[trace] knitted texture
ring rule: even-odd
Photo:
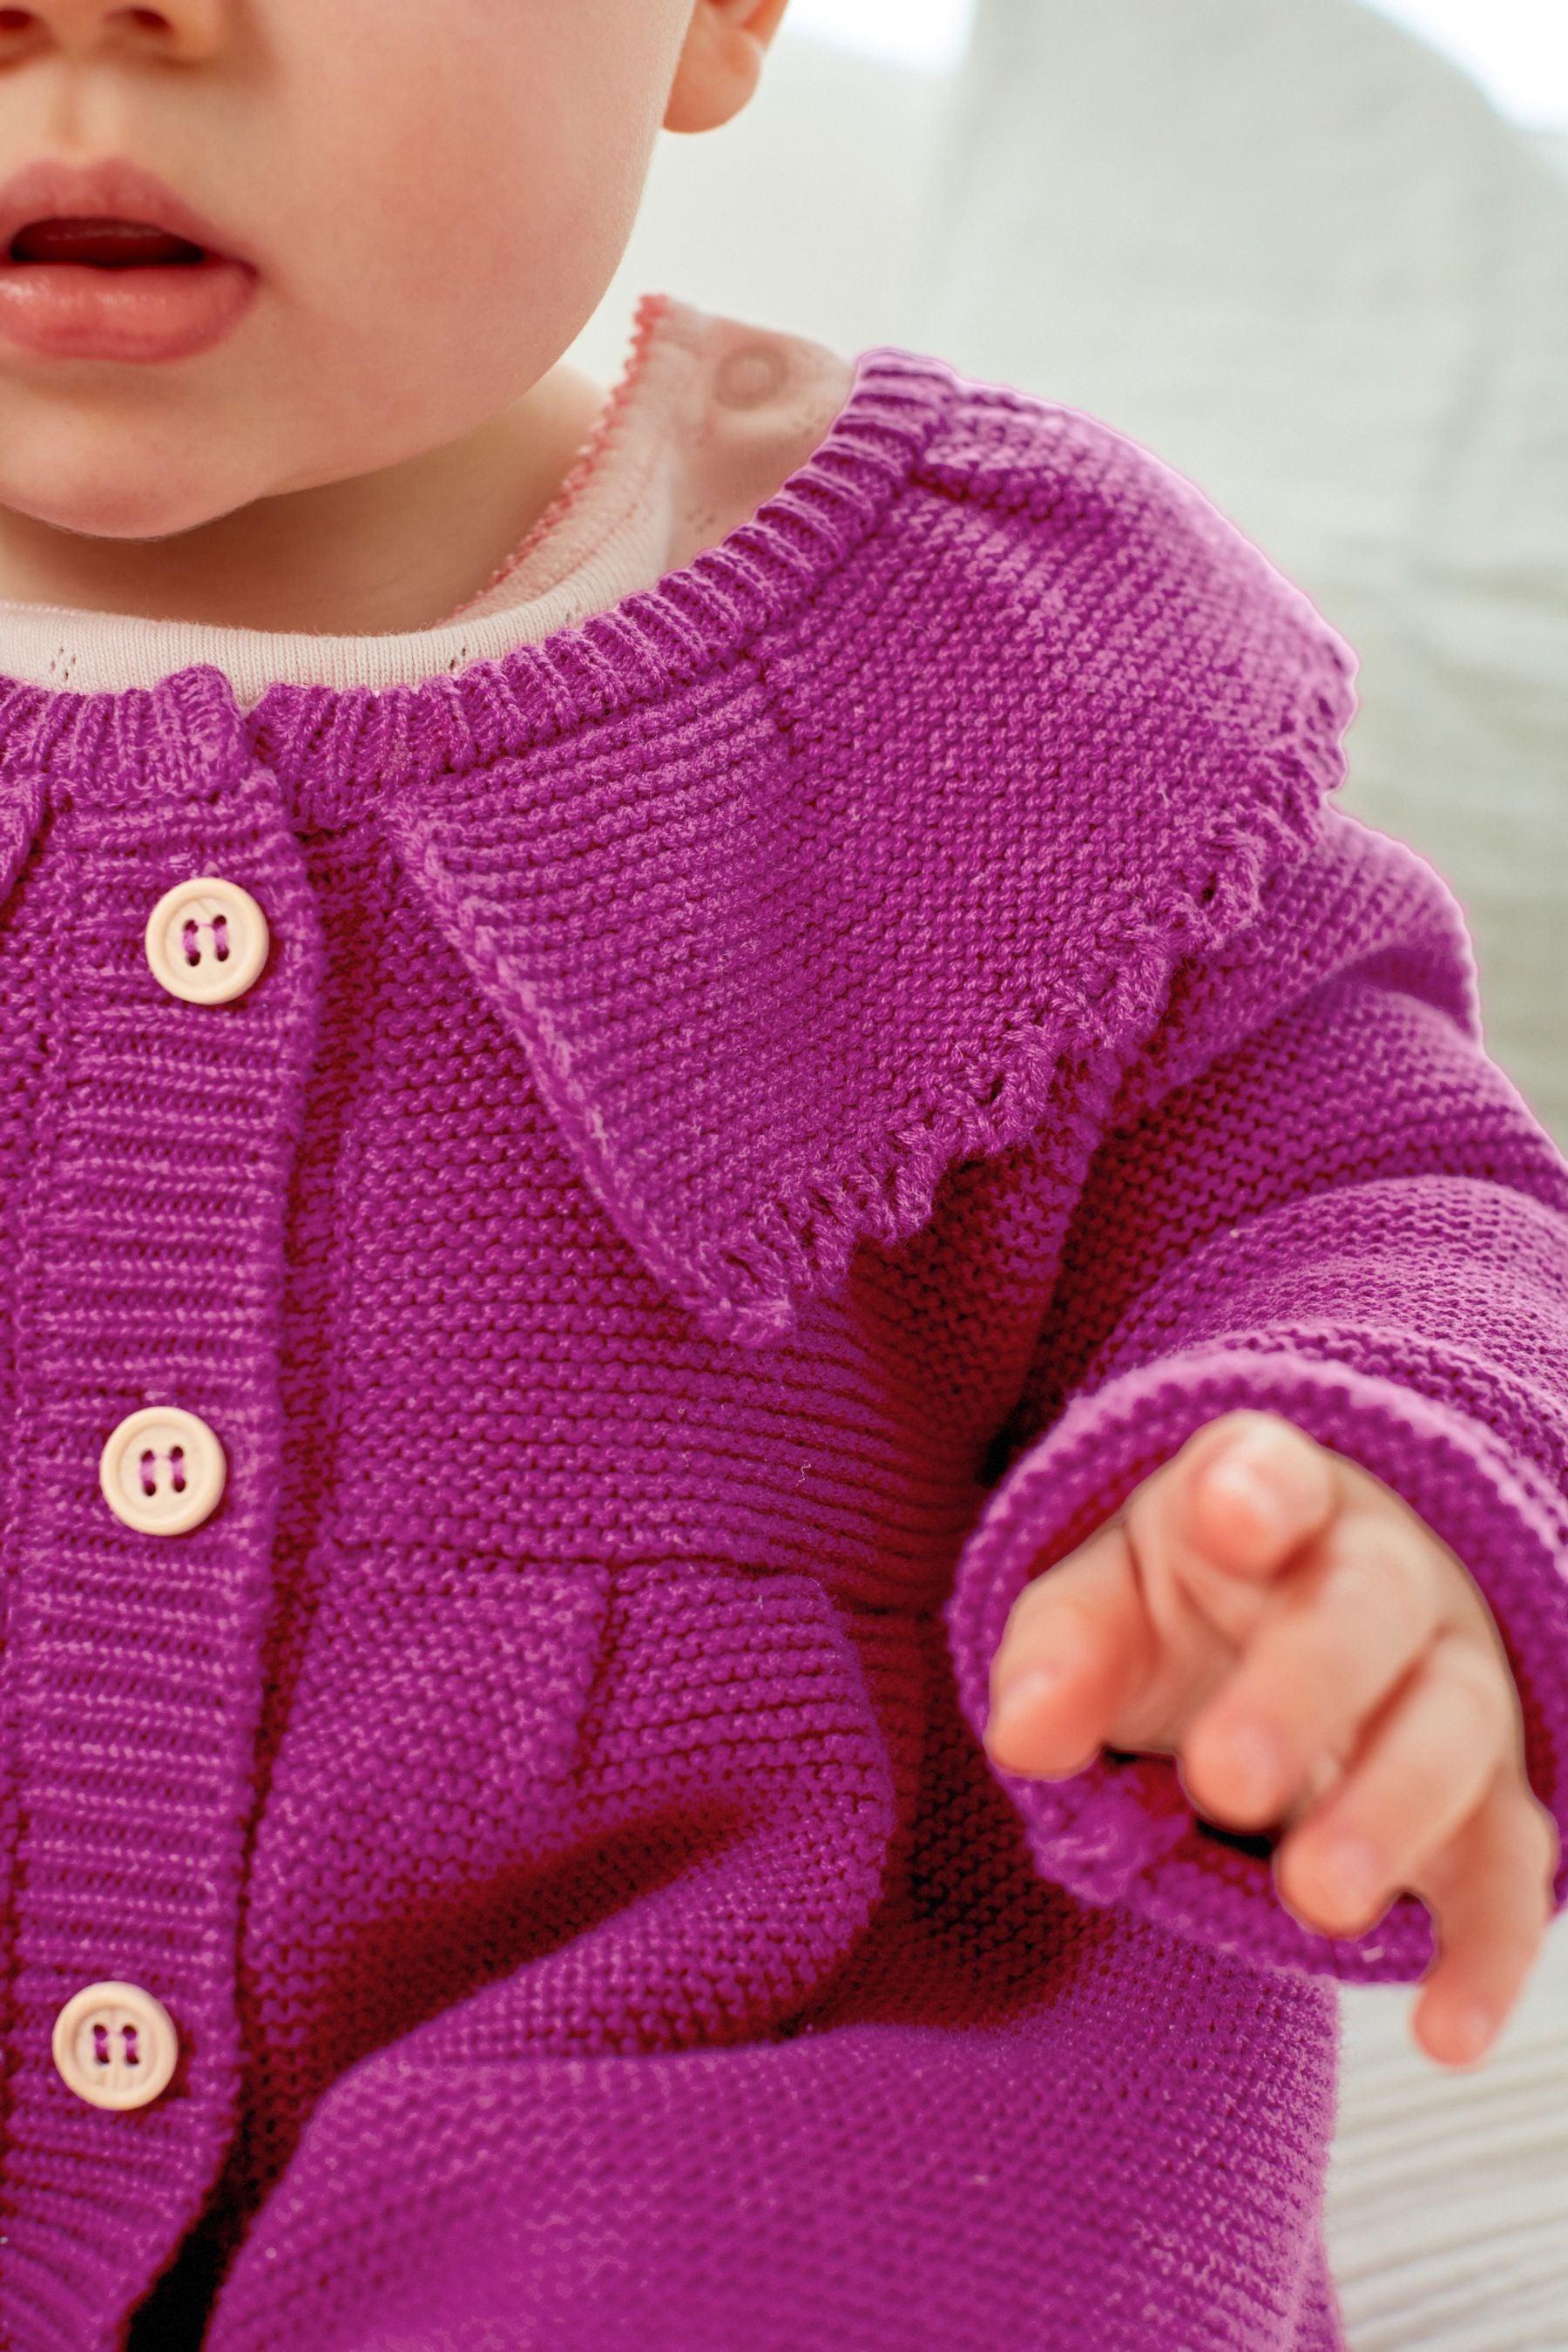
[[[987,1669],[1010,1603],[1207,1418],[1242,1404],[1280,1411],[1390,1484],[1459,1552],[1490,1601],[1519,1685],[1534,1788],[1568,1826],[1568,1169],[1483,1047],[1460,910],[1427,865],[1337,808],[1354,658],[1312,609],[1179,475],[1095,419],[879,349],[825,443],[749,525],[583,627],[411,689],[276,688],[246,715],[215,668],[90,698],[0,682],[0,1383],[5,1490],[0,1751],[6,2113],[0,2183],[0,2308],[16,2352],[1336,2352],[1342,2342],[1321,2236],[1340,1979],[1415,1979],[1432,1942],[1411,1896],[1359,1940],[1312,1935],[1277,1899],[1269,1844],[1195,1820],[1169,1759],[1113,1754],[1059,1785],[1000,1773],[982,1748]],[[76,2099],[50,2063],[52,2020],[79,1986],[108,1978],[144,1986],[176,2021],[180,2065],[159,2100],[115,2114]],[[106,1436],[146,1403],[201,1414],[229,1462],[219,1509],[176,1538],[122,1527],[96,1484]],[[241,884],[268,915],[271,959],[247,993],[216,1008],[167,994],[142,951],[151,905],[196,874]]]

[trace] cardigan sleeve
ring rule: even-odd
[[[1078,1196],[1025,1389],[996,1449],[1006,1465],[964,1542],[944,1612],[962,1703],[977,1736],[987,1719],[989,1665],[1017,1592],[1076,1549],[1203,1423],[1240,1406],[1280,1413],[1402,1496],[1468,1567],[1497,1621],[1521,1697],[1530,1781],[1568,1842],[1568,1166],[1481,1044],[1474,969],[1458,903],[1413,850],[1326,810],[1321,852],[1269,892],[1255,930],[1205,965],[1178,968],[1167,1013],[1123,1079]],[[1273,1837],[1234,1832],[1196,1817],[1170,1757],[1106,1750],[1079,1775],[1051,1782],[992,1769],[1018,1809],[1039,1871],[1094,1904],[1131,1906],[1155,1923],[1268,1966],[1354,1979],[1414,1981],[1436,1949],[1429,1911],[1407,1892],[1361,1937],[1333,1938],[1305,1927],[1282,1904],[1273,1879]],[[1556,1907],[1568,1896],[1568,1853],[1556,1875]]]

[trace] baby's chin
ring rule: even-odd
[[[144,437],[122,419],[110,428],[83,427],[60,417],[29,434],[4,430],[5,404],[0,402],[0,508],[53,530],[103,540],[150,541],[191,532],[284,486],[256,477],[255,463],[244,467],[219,446],[192,446],[188,435],[178,450],[170,450],[165,435],[150,431]]]

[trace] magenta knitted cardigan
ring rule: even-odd
[[[1338,809],[1354,656],[1193,486],[1103,423],[881,348],[818,451],[750,523],[648,592],[495,664],[387,692],[278,686],[247,714],[215,667],[92,697],[0,681],[0,1402],[5,1418],[3,1772],[5,2083],[0,2297],[13,2352],[1328,2352],[1342,2342],[1320,2226],[1341,1979],[1416,1979],[1434,1948],[1426,1910],[1406,1895],[1360,1940],[1313,1935],[1277,1898],[1268,1841],[1195,1820],[1170,1759],[1112,1754],[1060,1784],[1000,1773],[981,1747],[989,1663],[1011,1602],[1206,1420],[1241,1404],[1278,1411],[1387,1481],[1468,1563],[1498,1615],[1521,1696],[1533,1786],[1568,1827],[1568,1168],[1480,1044],[1475,968],[1454,897],[1418,856]],[[100,1449],[123,1416],[153,1404],[200,1414],[227,1454],[222,1504],[178,1536],[123,1526],[99,1492]],[[108,1979],[144,1987],[179,2031],[174,2081],[134,2112],[89,2105],[53,2066],[52,2022],[78,1989]],[[161,894],[196,874],[243,886],[272,929],[262,977],[228,1005],[184,1003],[149,971],[142,929]]]

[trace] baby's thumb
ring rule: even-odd
[[[1016,1601],[990,1669],[990,1710],[984,1736],[987,1753],[1003,1769],[1052,1779],[1069,1777],[1089,1765],[1151,1679],[1156,1646],[1127,1531],[1121,1521],[1105,1524],[1076,1551],[1033,1580]]]

